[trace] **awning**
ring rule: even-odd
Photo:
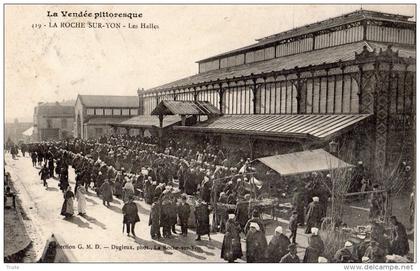
[[[216,107],[210,103],[206,101],[184,101],[162,100],[157,106],[151,113],[151,115],[161,115],[159,114],[166,115],[220,115],[220,111]]]
[[[195,125],[196,126],[177,126],[173,129],[203,132],[224,133],[235,134],[239,134],[281,137],[309,139],[327,140],[339,133],[343,133],[347,131],[356,124],[368,118],[370,114],[352,114],[330,115],[313,114],[311,115],[295,114],[293,115],[225,115],[218,118],[213,121]]]
[[[334,169],[347,168],[354,166],[343,161],[331,154],[322,149],[317,149],[315,150],[305,151],[273,156],[265,157],[256,159],[277,172],[283,176],[295,175],[300,174],[321,171],[326,171]]]
[[[92,125],[111,125],[119,123],[128,119],[127,117],[114,118],[98,117],[100,118],[95,118],[89,119],[87,123],[84,124],[87,125],[89,126]]]
[[[134,117],[119,123],[112,125],[116,127],[138,128],[159,128],[159,118],[158,116],[148,115],[140,115],[135,117]],[[181,117],[177,115],[168,115],[163,118],[163,128],[171,126],[179,122],[181,122]]]
[[[32,136],[34,131],[34,127],[33,126],[29,128],[23,132],[22,131],[22,135],[30,137]]]

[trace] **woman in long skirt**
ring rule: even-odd
[[[223,241],[221,252],[221,258],[229,262],[233,262],[237,259],[242,257],[243,255],[241,247],[240,234],[241,228],[239,224],[235,220],[234,215],[229,215],[229,218],[226,224],[226,229]]]
[[[66,191],[64,194],[64,200],[61,211],[61,215],[65,216],[67,218],[72,217],[74,213],[74,206],[73,208],[74,202],[74,194],[71,190],[71,188],[72,187],[68,186]]]
[[[78,214],[83,216],[84,215],[86,214],[86,195],[85,197],[86,192],[85,188],[81,185],[79,185],[76,192],[76,196],[78,209]]]

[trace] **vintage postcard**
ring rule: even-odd
[[[233,5],[211,4],[179,5],[105,4],[4,4],[4,263],[17,263],[329,263],[378,265],[384,263],[394,263],[411,270],[416,261],[416,5],[304,4],[261,4]]]

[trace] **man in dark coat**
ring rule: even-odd
[[[176,174],[179,182],[179,188],[181,192],[184,192],[185,178],[185,168],[184,163],[181,163],[181,164]]]
[[[110,206],[110,202],[114,201],[113,200],[112,188],[108,180],[109,179],[105,179],[104,183],[101,185],[100,189],[99,189],[102,196],[103,201],[103,205],[105,205],[105,203],[108,207]]]
[[[288,246],[288,248],[289,252],[284,256],[282,258],[280,261],[280,263],[300,263],[300,260],[297,254],[297,251],[296,244],[293,243]]]
[[[36,167],[37,158],[37,154],[34,150],[31,154],[31,158],[33,167]]]
[[[152,239],[161,238],[160,229],[160,209],[159,205],[156,201],[152,203],[149,219],[150,233]]]
[[[163,229],[163,237],[166,238],[170,238],[171,236],[171,209],[170,205],[171,203],[168,199],[164,199],[162,202],[161,206],[160,219],[160,227],[164,228]]]
[[[181,199],[182,201],[180,205],[178,207],[178,211],[177,211],[181,227],[181,233],[183,236],[187,236],[188,230],[188,222],[190,214],[190,207],[188,203],[186,201],[187,199],[185,195],[183,195]]]
[[[43,186],[47,189],[48,189],[48,185],[47,180],[49,177],[49,171],[46,164],[44,164],[44,165],[40,171],[39,174],[41,177],[42,182],[43,180]]]
[[[313,197],[313,201],[308,205],[308,210],[306,216],[306,228],[305,233],[307,234],[311,233],[311,227],[315,227],[319,228],[321,221],[322,216],[322,212],[321,208],[319,204],[319,198],[317,197]]]
[[[405,256],[409,251],[409,244],[405,227],[401,222],[399,222],[395,216],[391,216],[390,220],[393,227],[392,229],[390,254],[394,254],[402,256]]]
[[[170,213],[170,221],[171,231],[173,234],[177,234],[175,226],[176,226],[177,220],[177,209],[176,200],[173,196],[169,205]]]
[[[211,192],[211,190],[212,184],[209,177],[208,176],[204,176],[204,179],[202,183],[201,184],[200,191],[200,195],[201,199],[205,202],[210,202]]]
[[[383,193],[373,192],[375,193],[371,193],[369,200],[370,207],[369,212],[369,218],[372,220],[376,219],[381,216],[383,209],[384,204],[384,200]],[[377,184],[376,183],[373,187],[373,191],[375,191],[379,190],[379,185]]]
[[[298,226],[298,214],[296,210],[294,210],[289,220],[289,230],[291,231],[291,235],[289,237],[292,243],[296,243],[297,232]]]
[[[244,231],[247,221],[248,223],[249,218],[248,213],[249,215],[249,203],[250,195],[248,194],[246,194],[244,200],[239,200],[236,205],[236,219],[238,222],[241,228],[241,231],[245,232]]]
[[[193,195],[197,190],[197,185],[195,181],[195,171],[193,168],[187,175],[185,178],[184,186],[185,192],[188,195]]]
[[[152,177],[148,176],[144,183],[144,197],[147,204],[152,204],[153,199],[153,195],[151,187],[152,187]]]
[[[290,241],[288,237],[283,233],[283,228],[279,225],[275,230],[275,232],[273,236],[268,245],[267,252],[268,261],[271,263],[279,263],[282,257],[287,254]]]
[[[265,255],[267,247],[267,243],[265,235],[261,230],[259,225],[255,222],[250,222],[249,229],[246,234],[246,259],[248,263],[256,263],[265,261]]]
[[[48,161],[48,165],[49,173],[50,177],[54,177],[54,160],[52,156],[51,156]]]
[[[130,196],[127,203],[126,202],[122,208],[123,215],[123,223],[125,224],[128,236],[130,235],[130,231],[133,236],[136,236],[135,231],[135,224],[140,221],[140,219],[138,213],[138,209],[136,203],[133,202],[133,196]]]
[[[209,238],[209,240],[211,240],[210,233],[210,224],[209,220],[210,210],[206,202],[204,202],[199,198],[197,201],[197,205],[195,209],[196,229],[197,236],[196,241],[202,240],[201,239],[201,235],[205,235],[207,234]]]
[[[292,202],[293,208],[297,213],[297,223],[301,225],[303,225],[305,221],[305,198],[302,192],[300,191],[296,188],[296,191],[294,192]]]

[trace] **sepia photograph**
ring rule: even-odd
[[[412,270],[417,261],[416,218],[416,4],[323,4],[319,3],[297,4],[70,4],[4,3],[3,8],[3,103],[4,149],[3,262],[10,269],[49,263],[54,269],[54,263],[262,263],[328,264],[340,264],[342,269],[359,266],[369,271],[392,266],[396,270]]]

